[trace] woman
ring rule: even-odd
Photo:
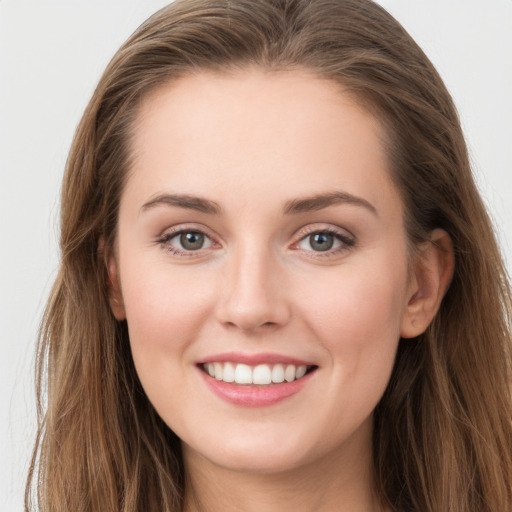
[[[471,176],[466,148],[452,100],[429,61],[402,28],[385,11],[370,1],[186,0],[171,5],[153,16],[125,43],[108,66],[80,123],[67,165],[62,198],[62,266],[48,306],[41,338],[39,382],[48,363],[48,409],[42,422],[34,462],[39,459],[39,506],[41,510],[194,510],[507,511],[512,508],[510,291],[490,223]]]

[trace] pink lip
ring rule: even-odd
[[[283,355],[272,353],[246,354],[237,352],[229,352],[227,353],[223,353],[210,356],[197,363],[200,365],[205,363],[222,362],[242,363],[253,366],[260,364],[293,364],[297,366],[305,365],[313,367],[314,363]]]
[[[198,370],[208,388],[216,395],[225,401],[237,406],[246,407],[263,407],[272,405],[282,401],[300,392],[303,387],[308,383],[316,372],[314,371],[295,381],[263,386],[253,385],[242,385],[234,383],[228,383],[215,379],[198,367]]]

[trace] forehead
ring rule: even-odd
[[[388,160],[384,150],[385,133],[380,123],[337,83],[319,78],[306,72],[293,71],[275,72],[255,69],[230,73],[202,72],[184,77],[157,89],[143,101],[134,129],[133,149],[134,163],[128,185],[147,196],[170,188],[174,192],[218,196],[227,191],[236,192],[240,198],[258,195],[284,200],[332,189],[340,189],[356,195],[364,195],[368,201],[379,204],[385,189],[397,196],[389,178]]]

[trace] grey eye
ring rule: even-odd
[[[335,241],[335,236],[329,233],[315,233],[310,235],[309,235],[308,239],[310,247],[315,251],[326,251],[331,250],[333,246]]]
[[[192,231],[184,231],[179,236],[179,241],[182,248],[186,250],[193,251],[201,249],[204,247],[206,237],[203,233]]]
[[[301,250],[316,252],[327,252],[335,250],[339,248],[347,247],[347,248],[353,245],[353,241],[344,235],[328,231],[318,231],[309,234],[299,241],[298,246]]]
[[[192,229],[188,230],[184,229],[176,232],[163,235],[159,242],[161,246],[173,254],[179,256],[191,255],[195,252],[201,253],[200,251],[210,248],[214,245],[213,241],[208,235],[201,231]]]

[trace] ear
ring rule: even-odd
[[[106,276],[110,307],[113,314],[118,321],[126,319],[126,315],[120,284],[118,273],[118,264],[115,255],[110,251],[105,251],[105,242],[103,237],[101,237],[98,246],[98,254],[100,258],[106,266],[107,274]]]
[[[449,236],[443,229],[436,229],[431,233],[430,240],[420,247],[412,267],[408,295],[408,302],[403,316],[400,335],[404,338],[413,338],[424,332],[435,316],[452,279],[455,264],[453,246]]]

